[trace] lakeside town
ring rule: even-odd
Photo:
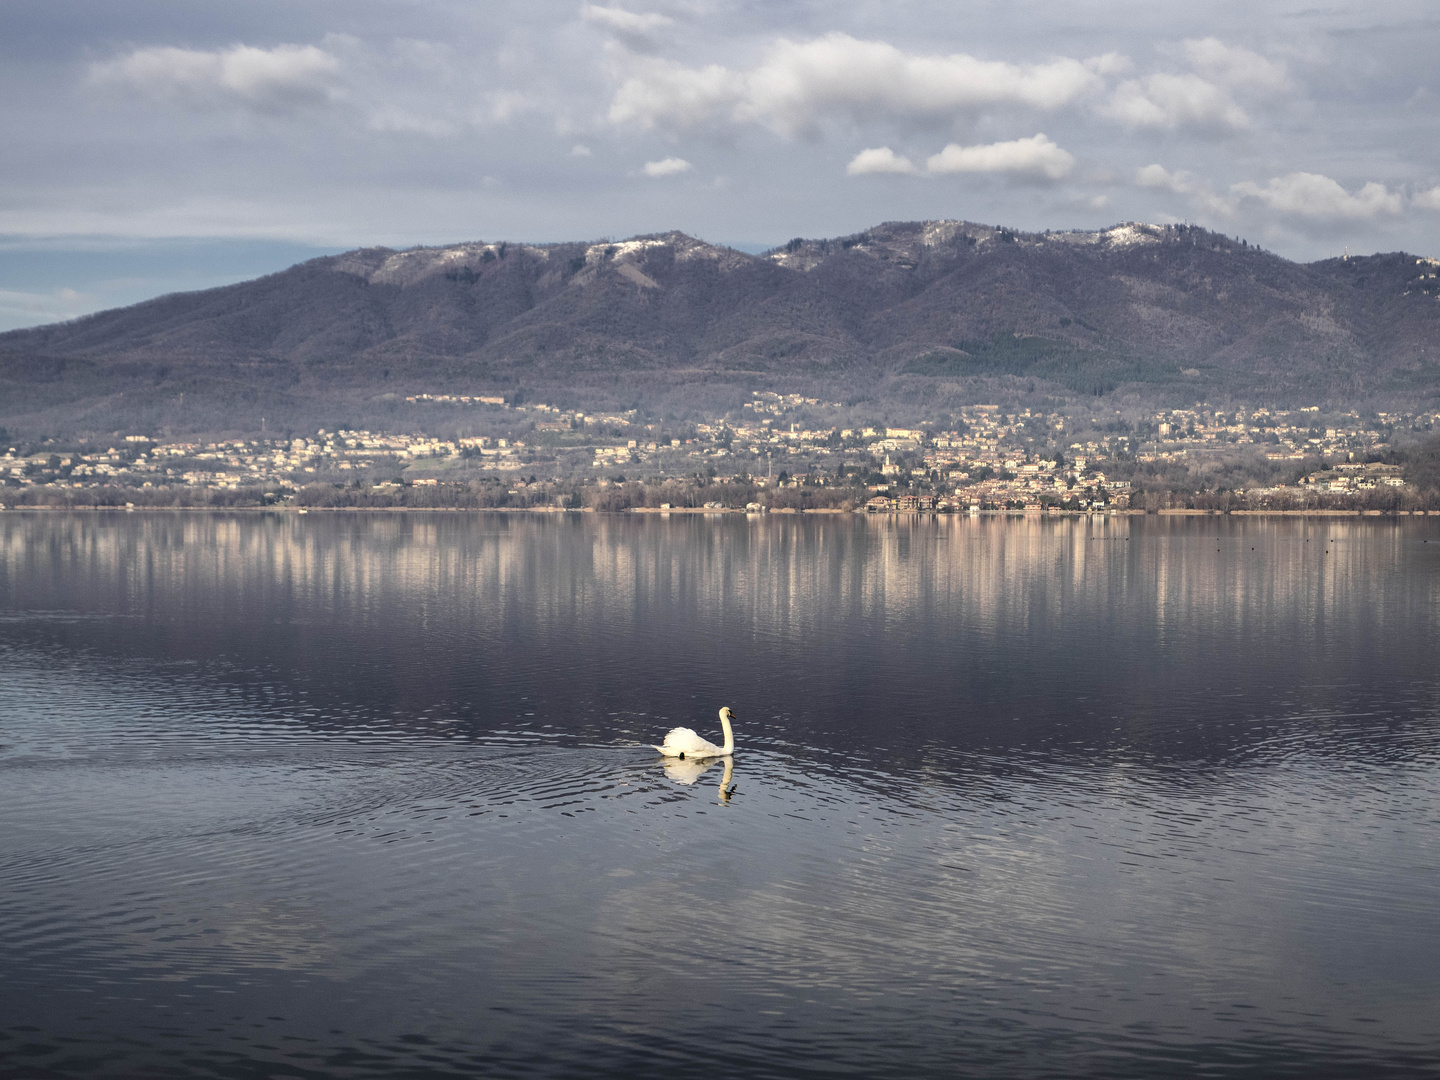
[[[1087,412],[1070,407],[1046,411],[981,404],[903,427],[865,421],[856,407],[766,391],[723,416],[682,423],[631,412],[593,413],[493,396],[414,395],[407,401],[436,412],[427,432],[399,433],[344,429],[204,441],[147,433],[126,433],[8,446],[0,460],[1,501],[11,506],[444,506],[570,509],[768,510],[1117,512],[1138,510],[1337,509],[1402,512],[1429,509],[1433,493],[1407,481],[1406,454],[1440,425],[1440,413],[1325,413],[1317,406],[1288,410],[1243,407]]]

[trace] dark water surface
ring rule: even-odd
[[[5,514],[0,514],[0,1077],[837,1076],[1436,1076],[1440,1063],[1440,521],[1281,519],[822,519],[461,515]],[[740,717],[729,801],[719,766],[669,773],[647,745],[678,723],[717,739],[720,704]]]

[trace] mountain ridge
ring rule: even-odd
[[[1334,400],[1433,400],[1440,389],[1440,261],[1401,252],[1300,264],[1194,226],[1123,223],[1103,230],[1033,233],[957,220],[886,223],[845,237],[795,240],[756,256],[672,231],[611,241],[540,244],[477,242],[407,249],[365,248],[310,260],[251,281],[193,293],[178,293],[66,322],[0,334],[0,424],[16,427],[182,421],[185,410],[207,423],[226,414],[311,417],[347,410],[362,417],[393,412],[395,399],[421,392],[564,394],[677,408],[760,388],[816,386],[832,396],[911,404],[1008,393],[1137,395],[1156,398],[1214,396],[1283,402],[1299,395]]]

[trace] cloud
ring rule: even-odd
[[[626,79],[613,96],[608,118],[615,124],[635,123],[646,129],[662,126],[685,128],[704,122],[721,109],[735,109],[743,97],[742,77],[719,65],[711,65],[701,69],[690,69],[670,61],[645,60],[638,73]]]
[[[1234,200],[1217,195],[1209,185],[1185,171],[1170,172],[1159,164],[1152,164],[1138,169],[1134,182],[1141,187],[1167,190],[1187,197],[1199,209],[1223,217],[1233,217],[1236,209]]]
[[[1422,208],[1440,211],[1440,185],[1426,191],[1417,192],[1412,199],[1413,204]]]
[[[1289,88],[1289,79],[1284,65],[1270,61],[1256,53],[1241,47],[1230,46],[1213,37],[1184,41],[1183,47],[1187,58],[1195,70],[1224,86],[1262,91],[1279,92]]]
[[[659,161],[647,162],[643,168],[645,175],[651,177],[664,177],[680,174],[691,171],[693,167],[687,160],[671,157]]]
[[[1237,91],[1253,94],[1277,94],[1292,88],[1285,67],[1245,48],[1228,45],[1214,36],[1183,41],[1182,49],[1193,71],[1186,73],[1161,72],[1120,83],[1100,112],[1132,129],[1191,129],[1214,132],[1247,130],[1253,125],[1250,117],[1232,95]]]
[[[984,145],[964,146],[952,143],[926,160],[926,171],[930,176],[960,173],[996,173],[1056,180],[1068,175],[1074,167],[1074,157],[1042,133],[1031,137]],[[917,168],[909,158],[896,154],[889,146],[861,150],[847,165],[846,174],[851,176],[873,174],[916,174]]]
[[[674,20],[662,14],[654,13],[636,13],[616,7],[605,7],[586,4],[580,10],[582,19],[628,35],[643,35],[661,27],[672,24]]]
[[[1142,80],[1127,80],[1118,86],[1100,112],[1132,129],[1149,128],[1169,129],[1188,128],[1213,131],[1244,130],[1250,126],[1249,117],[1224,89],[1194,74],[1156,73]]]
[[[966,173],[1004,173],[1026,175],[1057,180],[1069,174],[1075,164],[1073,156],[1058,146],[1042,133],[1031,137],[991,144],[966,147],[951,143],[927,160],[927,171],[933,174]]]
[[[268,50],[242,45],[212,52],[168,47],[145,48],[90,67],[90,82],[97,87],[123,89],[157,100],[174,102],[200,108],[231,104],[271,115],[339,100],[341,64],[335,56],[315,46],[283,44]]]
[[[1319,220],[1369,220],[1383,214],[1399,214],[1404,207],[1400,193],[1390,192],[1384,185],[1374,181],[1366,183],[1357,193],[1351,194],[1332,178],[1313,173],[1297,172],[1269,180],[1265,188],[1249,181],[1232,185],[1231,191],[1242,197],[1257,199],[1280,213]]]
[[[590,148],[583,144],[575,144],[570,151],[570,156],[578,158],[588,158],[592,156],[592,152]]]
[[[717,64],[694,69],[666,60],[632,57],[632,69],[614,94],[609,114],[612,123],[656,127],[685,128],[716,120],[763,124],[786,136],[802,132],[827,119],[942,122],[985,107],[1010,105],[1046,110],[1061,108],[1104,86],[1099,70],[1111,70],[1121,61],[1112,55],[1087,62],[1063,57],[1045,63],[1023,65],[983,60],[965,54],[917,55],[880,41],[864,41],[839,32],[804,42],[776,41],[758,66],[741,72]]]
[[[896,155],[888,146],[862,150],[847,165],[846,174],[851,176],[873,174],[911,174],[916,171],[914,163],[905,157]]]
[[[1129,70],[1133,65],[1129,58],[1116,52],[1112,52],[1090,58],[1083,63],[1098,75],[1105,76],[1119,74]]]
[[[1168,189],[1182,194],[1188,191],[1185,178],[1189,175],[1183,172],[1172,173],[1157,163],[1140,168],[1136,175],[1136,184],[1142,187]]]
[[[491,96],[489,115],[492,120],[498,123],[508,123],[524,112],[529,110],[532,106],[528,99],[522,93],[515,91],[502,91]]]

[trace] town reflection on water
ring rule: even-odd
[[[536,615],[564,618],[595,607],[625,610],[684,589],[707,615],[740,614],[758,629],[807,632],[837,610],[867,614],[883,608],[891,618],[960,601],[985,621],[1029,617],[1043,597],[1047,607],[1141,595],[1160,616],[1180,603],[1212,612],[1240,609],[1257,598],[1307,616],[1370,594],[1410,546],[1440,535],[1440,524],[1424,519],[1166,517],[886,516],[633,518],[629,516],[417,513],[308,515],[199,513],[71,514],[9,512],[0,518],[0,569],[12,601],[59,584],[87,607],[159,602],[202,581],[212,600],[238,609],[281,595],[350,616],[385,610],[386,599],[473,596],[489,605],[522,603]],[[1416,604],[1432,599],[1437,583],[1424,580]]]
[[[446,721],[465,734],[546,726],[581,737],[648,742],[673,723],[696,726],[722,701],[744,701],[760,722],[739,736],[844,743],[851,733],[876,753],[868,726],[878,716],[904,716],[882,741],[895,754],[931,744],[1053,739],[1058,724],[1092,748],[1147,745],[1155,753],[1225,757],[1246,739],[1232,720],[1354,705],[1345,688],[1434,671],[1440,591],[1440,523],[1427,518],[887,516],[642,516],[421,513],[6,513],[0,516],[0,598],[8,610],[44,607],[134,620],[55,629],[68,638],[93,634],[96,648],[227,662],[304,692],[316,725],[370,722],[423,726]],[[1204,704],[1213,720],[1203,741],[1173,718]]]

